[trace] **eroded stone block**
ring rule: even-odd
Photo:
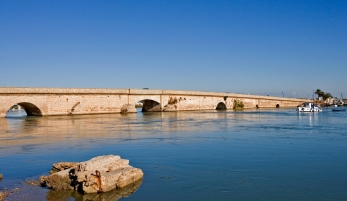
[[[66,165],[61,165],[54,164],[52,168],[58,169],[62,166],[64,170],[55,173],[49,176],[44,176],[40,178],[41,182],[48,187],[52,189],[58,190],[71,189],[66,187],[66,183],[70,183],[72,189],[78,190],[87,193],[106,192],[112,190],[116,188],[123,188],[130,185],[134,185],[138,180],[142,179],[143,175],[144,175],[141,169],[133,167],[129,165],[129,160],[125,159],[121,159],[120,156],[110,155],[100,156],[96,157],[84,162],[76,163],[72,163],[73,167],[65,169]],[[63,184],[59,183],[59,181],[65,182]]]

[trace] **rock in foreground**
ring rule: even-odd
[[[63,170],[57,172],[48,176],[42,176],[40,179],[41,183],[49,188],[56,190],[72,189],[86,193],[106,192],[118,188],[122,188],[126,186],[133,185],[144,176],[141,169],[133,167],[129,165],[129,160],[122,159],[117,155],[109,155],[105,156],[100,156],[93,158],[88,161],[77,163],[71,163],[73,164],[71,168],[65,169],[67,163],[59,163],[64,165]],[[59,165],[55,164],[52,166],[56,171]]]
[[[0,190],[0,201],[1,201],[7,197],[8,195],[8,193],[6,192],[1,192]]]

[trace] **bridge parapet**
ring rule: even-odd
[[[102,89],[96,88],[39,88],[19,87],[0,87],[0,94],[129,94],[129,89],[116,89],[100,88]]]
[[[221,92],[213,92],[195,91],[173,90],[168,90],[146,89],[122,89],[100,88],[41,88],[19,87],[0,87],[0,94],[102,94],[133,95],[176,95],[199,96],[207,96],[224,97],[247,98],[259,99],[276,100],[301,101],[311,101],[307,99],[290,98],[269,96],[254,95],[246,94],[229,93]]]
[[[162,95],[163,90],[159,90],[147,89],[129,89],[129,94],[132,95]]]

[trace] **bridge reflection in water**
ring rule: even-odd
[[[186,132],[195,132],[224,129],[228,130],[233,128],[234,124],[258,122],[262,117],[263,121],[267,119],[264,115],[259,116],[259,110],[247,110],[247,112],[219,111],[199,111],[177,112],[138,113],[122,114],[106,114],[62,116],[30,117],[20,118],[24,111],[9,118],[0,118],[0,137],[1,145],[7,147],[6,152],[12,149],[16,149],[20,150],[20,146],[25,145],[43,145],[61,143],[63,144],[88,143],[88,139],[109,140],[116,141],[140,139],[151,137],[156,137],[161,138],[172,137],[173,133]],[[137,111],[141,111],[140,107]]]

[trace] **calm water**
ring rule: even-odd
[[[36,179],[41,175],[47,175],[53,163],[64,161],[83,161],[99,155],[115,154],[130,160],[130,164],[143,170],[145,175],[137,190],[126,198],[121,198],[121,192],[111,192],[102,196],[106,200],[188,200],[335,200],[347,200],[347,112],[331,112],[331,108],[325,108],[322,113],[299,114],[293,109],[269,109],[236,111],[216,111],[149,113],[100,115],[12,118],[0,118],[0,172],[5,177],[0,183],[0,189],[22,187],[20,183],[27,179]],[[52,192],[43,188],[26,186],[20,193],[11,195],[7,200],[90,200],[95,199],[68,192]]]

